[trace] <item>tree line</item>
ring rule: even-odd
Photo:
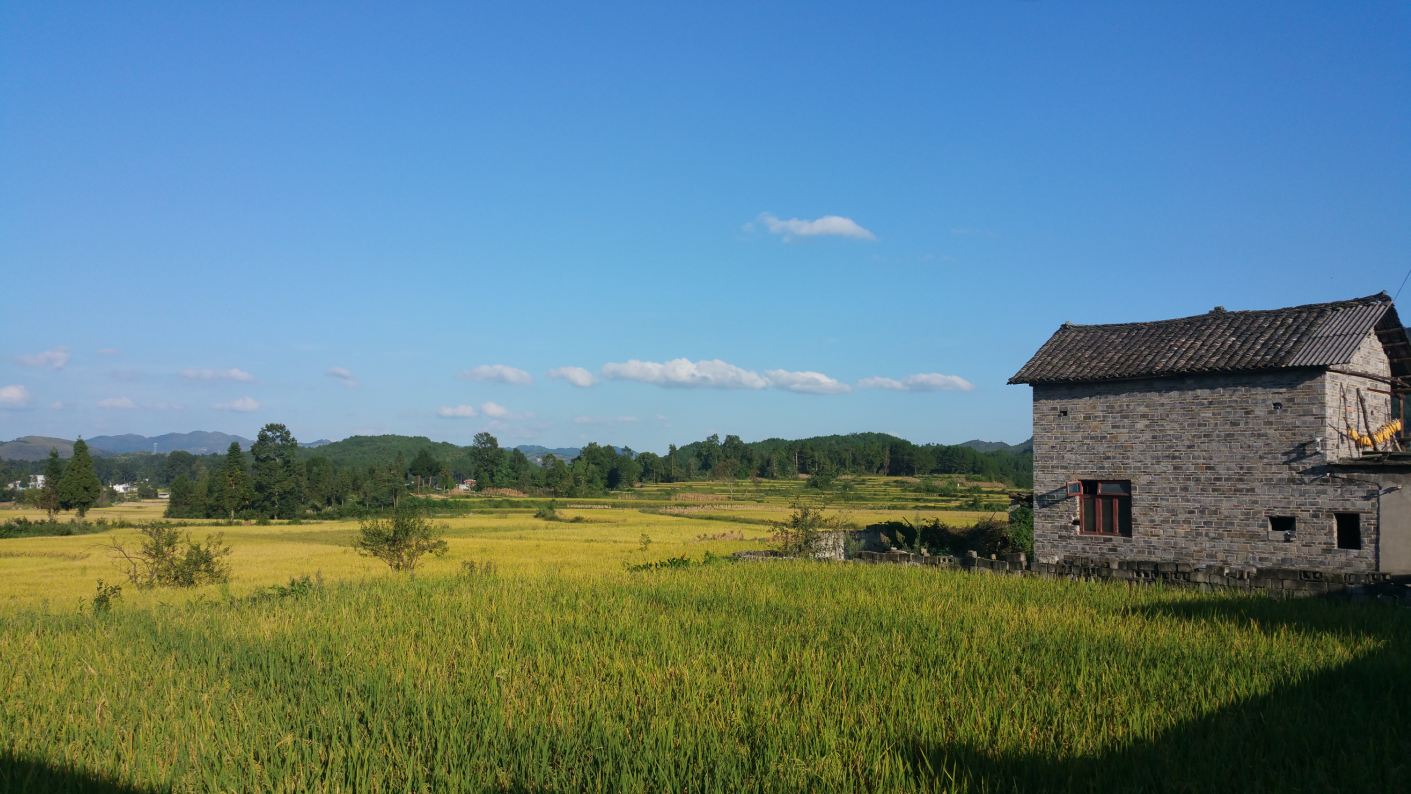
[[[771,439],[745,444],[738,436],[728,435],[722,442],[716,434],[680,448],[671,445],[665,457],[645,452],[635,458],[643,469],[643,478],[657,483],[711,479],[786,478],[798,475],[885,475],[889,476],[966,475],[1026,488],[1032,487],[1033,459],[1031,454],[1017,454],[1003,450],[982,453],[968,446],[936,444],[918,445],[888,434],[860,433],[795,440]]]
[[[547,453],[536,463],[518,449],[503,449],[492,434],[480,432],[466,448],[419,438],[389,437],[365,439],[334,456],[303,448],[283,424],[268,424],[246,452],[233,443],[224,455],[131,453],[132,460],[93,459],[80,439],[70,462],[62,461],[55,450],[42,465],[54,490],[39,497],[52,511],[92,507],[99,499],[102,483],[142,481],[152,497],[158,484],[169,488],[168,517],[228,519],[295,518],[310,511],[360,512],[396,508],[406,495],[434,489],[446,491],[473,477],[476,489],[513,489],[526,494],[560,497],[599,496],[643,482],[663,483],[757,478],[830,477],[845,474],[908,476],[943,474],[965,475],[1029,488],[1032,483],[1032,456],[1004,450],[982,453],[965,446],[919,445],[885,434],[866,433],[795,440],[771,439],[746,444],[736,435],[714,436],[680,447],[671,444],[666,455],[590,443],[569,461]],[[426,442],[409,458],[405,441]],[[391,459],[370,459],[373,453],[397,451]],[[82,479],[83,487],[59,488],[62,482]],[[2,479],[21,474],[0,464]]]

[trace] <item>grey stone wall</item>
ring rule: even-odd
[[[1229,375],[1192,376],[1072,385],[1034,385],[1035,557],[1048,564],[1066,557],[1223,565],[1242,570],[1279,567],[1342,572],[1376,571],[1377,486],[1333,476],[1326,463],[1355,453],[1344,432],[1348,418],[1341,397],[1361,389],[1374,430],[1389,417],[1389,396],[1368,390],[1387,388],[1375,380],[1312,369]],[[1129,480],[1132,484],[1132,537],[1083,536],[1075,524],[1080,500],[1067,498],[1063,485],[1070,480]],[[1336,549],[1334,512],[1361,513],[1362,550]],[[1390,370],[1374,335],[1347,370],[1382,375]],[[1269,516],[1295,516],[1298,529],[1292,539],[1270,532]]]

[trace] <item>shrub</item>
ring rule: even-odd
[[[106,584],[100,578],[97,582],[96,592],[91,602],[91,610],[93,615],[105,614],[111,611],[112,606],[121,600],[121,586],[115,584],[111,585]]]
[[[223,532],[209,536],[204,543],[193,542],[189,532],[183,533],[175,526],[165,522],[155,522],[140,528],[140,546],[130,550],[125,543],[114,540],[105,545],[114,558],[114,564],[125,573],[130,583],[142,590],[159,586],[188,587],[229,581],[230,567],[225,558],[231,554],[231,549],[223,543]]]
[[[824,544],[824,532],[840,530],[842,523],[838,517],[825,515],[822,507],[814,507],[797,500],[793,505],[794,511],[786,521],[770,522],[774,530],[773,541],[776,549],[792,556],[813,558],[822,551]]]
[[[360,521],[360,535],[355,545],[356,550],[361,554],[382,560],[394,571],[405,571],[414,575],[416,566],[423,555],[429,553],[435,556],[441,556],[448,552],[448,545],[442,537],[442,531],[432,526],[429,520],[408,510],[401,510],[388,519],[370,518]]]

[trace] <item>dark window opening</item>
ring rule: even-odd
[[[1069,412],[1065,409],[1060,409],[1059,412],[1059,416],[1062,417],[1067,417]]]
[[[1129,481],[1088,481],[1081,482],[1082,488],[1080,519],[1080,531],[1085,534],[1130,537],[1132,533],[1131,502],[1131,485]]]
[[[1292,533],[1296,531],[1296,518],[1292,516],[1268,516],[1270,531],[1280,533]]]
[[[1273,408],[1276,412],[1283,408],[1283,404],[1280,402],[1273,402]]]
[[[1335,513],[1337,548],[1357,550],[1362,548],[1362,540],[1360,526],[1360,513]]]

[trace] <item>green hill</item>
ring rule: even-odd
[[[361,465],[390,461],[400,453],[407,462],[423,449],[429,449],[434,457],[448,464],[465,454],[463,448],[447,442],[435,442],[424,436],[381,435],[377,436],[354,436],[335,442],[325,444],[312,448],[301,448],[300,455],[304,458],[322,457],[343,465]]]
[[[57,448],[60,456],[66,459],[72,457],[73,440],[36,436],[25,436],[0,445],[0,459],[31,461],[37,461],[46,459],[51,448]],[[96,456],[106,456],[114,454],[110,451],[90,446],[90,454]]]

